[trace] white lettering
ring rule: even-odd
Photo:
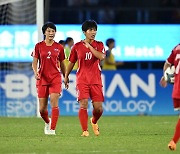
[[[13,114],[18,115],[23,113],[21,112],[25,112],[27,114],[35,111],[35,103],[30,101],[20,102],[22,101],[8,101],[6,102],[7,106],[7,114]]]
[[[144,46],[145,47],[140,47],[136,48],[135,46],[125,46],[124,49],[125,53],[124,51],[124,56],[129,57],[161,57],[165,55],[163,55],[164,51],[162,48],[157,45],[154,47],[149,47],[151,48]]]
[[[115,100],[110,100],[112,101],[107,101],[103,103],[103,110],[106,112],[119,112],[123,113],[132,112],[136,112],[140,113],[144,112],[152,112],[152,109],[155,104],[155,100],[151,101],[145,100],[141,100],[137,101],[133,100],[129,100],[128,102],[124,102]],[[73,112],[77,113],[79,110],[79,104],[75,101],[67,100],[69,101],[64,101],[63,104],[65,104],[65,108],[66,112]],[[89,109],[87,110],[92,111],[92,105],[89,101],[88,108]],[[123,105],[124,103],[124,107]]]
[[[111,82],[109,87],[108,88],[106,92],[106,96],[108,97],[112,97],[112,96],[114,93],[117,87],[119,87],[120,88],[122,93],[123,93],[124,97],[129,97],[130,95],[130,93],[125,83],[120,74],[115,74]]]
[[[6,90],[6,97],[11,98],[23,98],[27,97],[27,96],[29,93],[29,79],[26,75],[22,74],[8,74],[5,79],[5,83],[1,83],[2,88]]]
[[[122,113],[131,112],[135,112],[137,111],[138,113],[147,112],[152,112],[152,109],[155,103],[155,101],[154,100],[150,102],[151,101],[143,100],[136,101],[134,100],[130,100],[126,103],[121,101],[113,100],[109,101],[105,101],[107,102],[103,103],[103,107],[104,111],[109,112],[124,112]],[[123,108],[123,104],[125,105]]]
[[[13,61],[18,60],[26,61],[27,60],[32,60],[31,53],[33,50],[32,48],[28,49],[24,47],[17,47],[13,48],[6,48],[8,49],[4,48],[0,48],[0,58],[6,59],[11,58],[10,60],[12,60],[13,57]]]
[[[155,75],[153,74],[149,74],[148,77],[148,84],[145,83],[144,80],[141,79],[138,75],[133,73],[131,76],[131,93],[132,97],[137,97],[138,95],[138,88],[141,88],[148,96],[153,97],[154,97],[156,92],[155,89],[156,91],[155,84]]]

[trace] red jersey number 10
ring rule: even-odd
[[[92,53],[90,52],[86,52],[85,60],[90,60],[92,57]]]

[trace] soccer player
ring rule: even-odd
[[[55,35],[56,31],[56,26],[51,22],[47,22],[49,23],[44,24],[42,28],[42,31],[44,35],[44,41],[37,43],[33,52],[32,53],[33,59],[32,66],[36,80],[36,84],[39,101],[40,110],[40,114],[45,123],[44,133],[48,135],[56,135],[55,130],[59,115],[59,111],[58,102],[61,91],[61,83],[62,85],[60,69],[64,77],[65,73],[65,69],[64,58],[65,60],[64,50],[63,46],[56,42],[54,40]],[[48,117],[48,98],[50,95],[51,113],[51,118]]]
[[[164,71],[169,67],[173,65],[175,66],[175,76],[173,89],[172,96],[173,100],[174,110],[180,110],[180,44],[173,49],[170,55],[164,64],[163,71]],[[180,137],[180,116],[177,122],[173,138],[172,139],[168,145],[169,149],[172,150],[176,150],[176,145]],[[164,76],[163,76],[160,81],[160,83],[162,87],[166,87],[167,86],[167,82],[165,80]]]
[[[69,62],[69,57],[71,50],[72,46],[74,45],[74,41],[73,38],[69,37],[67,37],[65,43],[65,49],[64,47],[65,55],[65,65],[67,66]],[[77,70],[77,62],[76,62],[73,68],[73,70]]]
[[[87,110],[88,106],[88,99],[90,98],[92,101],[93,109],[92,114],[92,118],[90,118],[90,122],[92,126],[95,135],[98,136],[99,134],[99,130],[97,122],[101,116],[103,112],[102,104],[104,100],[102,89],[101,71],[100,64],[100,60],[103,60],[105,57],[105,51],[103,43],[95,40],[95,38],[97,31],[97,23],[93,20],[86,20],[82,25],[82,30],[85,36],[85,39],[75,44],[72,49],[70,54],[69,61],[71,62],[69,62],[65,76],[64,83],[65,81],[66,88],[68,88],[69,84],[68,86],[69,79],[68,77],[76,61],[78,61],[78,69],[76,75],[76,79],[77,99],[78,101],[80,106],[78,115],[82,129],[82,136],[86,137],[89,136],[88,127],[88,114]]]
[[[106,44],[108,48],[108,50],[106,52],[106,57],[102,64],[102,69],[105,70],[116,70],[118,66],[124,65],[123,64],[123,62],[116,62],[113,53],[112,55],[112,50],[115,46],[115,40],[112,38],[110,38],[106,40]]]
[[[65,46],[65,41],[63,40],[59,40],[59,44],[61,44],[64,48]]]

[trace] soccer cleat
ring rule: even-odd
[[[174,150],[176,150],[176,145],[174,141],[172,139],[168,145],[168,148],[173,151]]]
[[[51,118],[49,118],[49,123],[45,123],[44,132],[47,136],[48,135],[50,128],[51,122]]]
[[[100,134],[98,124],[96,124],[98,123],[94,124],[93,125],[92,118],[90,118],[90,122],[92,126],[94,134],[97,136]]]
[[[89,132],[87,131],[83,131],[82,135],[80,136],[87,137],[89,136]]]
[[[52,129],[49,130],[47,135],[56,135],[55,130],[50,130]]]

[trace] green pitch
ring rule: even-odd
[[[98,153],[107,154],[117,154],[121,153],[132,154],[136,153],[145,154],[147,153],[152,154],[167,154],[172,152],[168,150],[167,145],[173,135],[175,126],[178,116],[119,116],[113,117],[103,116],[99,122],[100,132],[100,136],[96,137],[93,133],[89,123],[89,127],[90,137],[81,137],[81,130],[78,119],[77,117],[60,117],[58,123],[56,132],[57,136],[47,136],[43,134],[44,124],[41,118],[0,118],[0,153],[4,154],[8,153],[23,154],[40,154],[52,154],[56,153],[61,154],[100,154]],[[180,144],[177,145],[177,150],[172,153],[180,153]]]

